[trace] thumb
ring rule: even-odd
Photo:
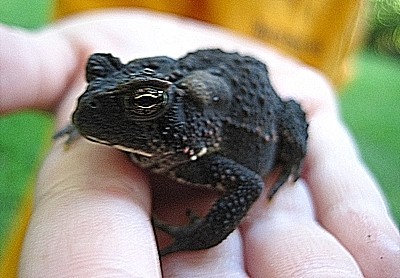
[[[109,276],[119,273],[131,277],[156,277],[160,275],[158,255],[150,219],[151,197],[147,180],[143,173],[131,163],[125,155],[110,148],[95,145],[79,139],[71,145],[68,151],[64,151],[63,143],[57,142],[44,164],[38,180],[34,210],[24,243],[19,273],[23,277],[86,277]]]

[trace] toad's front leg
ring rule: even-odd
[[[193,183],[200,184],[222,185],[226,190],[223,196],[215,202],[207,215],[203,218],[195,218],[186,226],[175,227],[166,225],[155,220],[155,225],[160,229],[171,235],[174,239],[173,243],[161,251],[159,255],[163,256],[173,252],[181,251],[206,249],[215,246],[224,240],[230,233],[234,231],[248,211],[251,206],[258,198],[264,186],[263,180],[258,174],[239,164],[229,159],[219,156],[205,156],[192,163],[181,166],[176,173],[177,177],[184,179]]]

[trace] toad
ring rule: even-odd
[[[212,247],[223,241],[239,224],[264,189],[263,178],[276,170],[280,174],[276,181],[267,191],[270,199],[288,179],[295,181],[300,175],[302,161],[306,152],[308,125],[300,105],[292,100],[283,101],[276,93],[271,85],[266,65],[255,58],[234,53],[227,53],[218,49],[206,49],[190,53],[178,60],[163,56],[137,59],[125,64],[110,54],[93,54],[89,59],[86,70],[87,89],[79,98],[77,107],[72,117],[72,125],[56,135],[70,134],[69,143],[76,133],[91,141],[111,146],[127,153],[135,164],[153,172],[168,176],[180,183],[211,188],[220,191],[221,195],[204,217],[192,217],[186,226],[171,226],[155,219],[154,224],[173,238],[173,242],[159,253],[163,256],[177,251],[198,250]]]

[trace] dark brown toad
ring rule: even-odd
[[[307,126],[304,112],[294,100],[282,101],[275,92],[270,83],[266,66],[254,58],[236,53],[227,53],[217,49],[195,51],[177,60],[166,57],[153,57],[134,60],[126,64],[109,54],[92,54],[87,65],[87,89],[80,97],[72,119],[73,125],[60,134],[76,131],[89,140],[114,147],[127,152],[136,164],[157,173],[163,174],[183,183],[214,188],[222,191],[222,196],[217,200],[204,218],[193,218],[187,226],[173,227],[155,221],[156,226],[171,235],[175,241],[160,252],[162,256],[177,251],[206,249],[219,244],[235,229],[259,196],[264,186],[263,178],[275,169],[279,169],[280,176],[268,193],[270,199],[291,175],[295,181],[299,176],[302,162],[306,152]]]

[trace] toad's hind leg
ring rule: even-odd
[[[192,219],[191,223],[185,226],[176,227],[167,225],[157,220],[154,221],[155,226],[172,236],[174,240],[172,244],[161,251],[159,255],[164,256],[170,253],[179,251],[198,250],[210,248],[222,242],[230,233],[234,231],[248,211],[251,206],[258,198],[263,188],[264,184],[262,179],[258,174],[239,164],[229,159],[218,156],[201,157],[199,160],[189,164],[181,166],[177,172],[177,176],[198,184],[203,184],[222,185],[226,190],[223,196],[215,202],[207,215],[203,218]]]

